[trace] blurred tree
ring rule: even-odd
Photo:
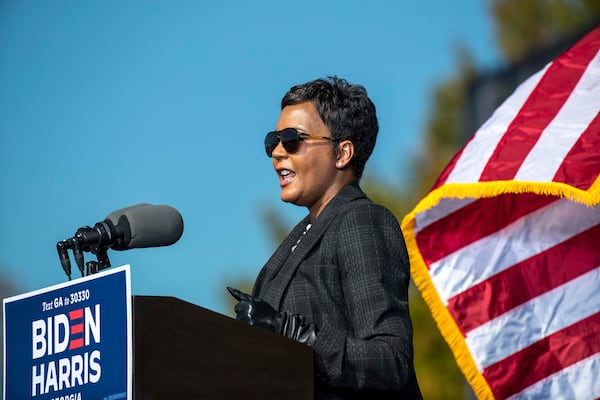
[[[477,75],[476,69],[472,62],[467,50],[463,48],[458,48],[455,53],[458,60],[458,70],[443,83],[434,88],[429,115],[426,124],[421,151],[414,156],[412,161],[414,174],[413,180],[407,189],[412,192],[414,197],[421,199],[433,185],[435,181],[443,169],[464,143],[466,139],[464,114],[467,92],[470,84]]]
[[[491,8],[495,22],[498,45],[506,59],[512,63],[518,63],[532,54],[552,46],[566,38],[592,29],[598,22],[600,15],[600,0],[493,0]]]

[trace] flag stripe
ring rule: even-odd
[[[435,182],[430,192],[436,189],[444,184],[448,180],[451,173],[455,170],[456,166],[462,158],[464,152],[472,141],[477,139],[478,136],[476,131],[476,134],[474,135],[468,140],[466,145],[458,151],[450,161],[448,166],[444,170]]]
[[[415,227],[414,234],[417,234],[430,225],[442,219],[460,209],[467,206],[477,200],[466,198],[468,199],[445,198],[441,198],[437,206],[426,210],[415,215]]]
[[[600,223],[600,207],[591,208],[565,199],[561,199],[518,220],[503,229],[485,237],[469,245],[430,265],[430,276],[443,301],[446,305],[449,299],[467,290],[471,287],[523,261]]]
[[[536,143],[543,131],[557,114],[582,76],[585,68],[597,53],[597,49],[583,44],[574,46],[565,56],[570,62],[556,62],[552,63],[535,89],[530,95],[517,116],[511,123],[486,165],[479,180],[484,181],[509,180],[514,178],[525,157]]]
[[[567,366],[572,365],[593,355],[600,352],[600,312],[575,323],[551,335],[487,368],[484,372],[484,376],[490,381],[494,382],[491,386],[497,397],[504,398],[519,392],[537,382],[552,375]]]
[[[558,199],[553,197],[545,197],[533,194],[508,194],[496,197],[479,199],[467,205],[421,230],[415,237],[427,263],[433,263],[486,236],[498,231],[517,220],[530,213],[544,207]],[[456,229],[459,227],[468,227],[468,229]]]
[[[597,179],[600,172],[600,157],[599,153],[600,145],[600,116],[600,112],[597,112],[596,116],[567,155],[553,178],[553,181],[566,183],[583,190],[587,190]]]
[[[540,182],[551,181],[566,155],[577,141],[590,123],[598,115],[598,99],[600,99],[600,86],[595,83],[600,75],[600,53],[597,53],[588,66],[585,72],[556,116],[544,130],[536,143],[526,157],[515,176],[515,180]]]
[[[485,324],[469,332],[466,338],[467,344],[474,355],[476,363],[484,369],[548,336],[598,312],[600,308],[600,266],[593,270],[521,305]],[[527,335],[523,335],[524,330],[528,331]]]
[[[470,288],[466,291],[449,300],[448,309],[464,334],[516,307],[591,270],[600,264],[600,253],[597,249],[597,243],[600,243],[600,224],[599,224],[539,254],[527,259],[504,271]],[[568,268],[558,268],[563,265],[568,265]]]
[[[460,157],[456,159],[456,162],[447,167],[442,176],[448,175],[448,178],[440,182],[440,187],[442,183],[463,183],[477,181],[497,145],[502,140],[503,136],[520,109],[539,82],[549,66],[529,78],[515,90],[515,91],[493,114],[482,126],[460,152]]]
[[[562,398],[581,399],[596,399],[600,398],[600,379],[598,379],[598,371],[600,371],[600,352],[596,354],[568,367],[529,387],[513,396],[508,398],[512,400],[523,399],[558,399]]]

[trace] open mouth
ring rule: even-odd
[[[296,175],[294,171],[287,169],[283,169],[278,171],[278,172],[280,179],[280,183],[282,186],[287,184],[293,181]]]

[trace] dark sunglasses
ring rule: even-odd
[[[268,157],[272,157],[273,151],[280,141],[287,154],[293,154],[298,150],[300,142],[306,139],[322,139],[336,142],[337,140],[330,137],[308,134],[309,133],[300,132],[294,128],[286,128],[280,131],[276,131],[268,132],[264,140],[265,150]]]

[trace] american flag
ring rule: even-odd
[[[413,278],[465,376],[479,398],[600,399],[600,30],[599,26],[543,69],[522,83],[482,126],[447,166],[432,189],[403,220],[402,226],[410,253]]]

